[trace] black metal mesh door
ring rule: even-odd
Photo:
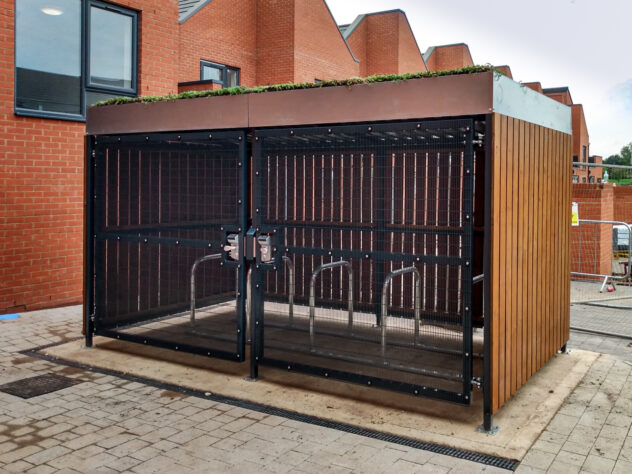
[[[88,298],[94,302],[94,331],[98,334],[185,351],[239,360],[244,358],[245,313],[244,308],[245,271],[243,257],[234,261],[224,258],[223,245],[228,232],[241,232],[246,223],[246,175],[245,137],[242,132],[101,136],[94,139],[92,156],[94,193],[92,230],[94,234],[92,271],[94,292]]]
[[[290,369],[466,403],[470,401],[472,366],[472,324],[471,320],[473,172],[472,153],[473,120],[452,120],[258,131],[255,153],[254,220],[260,239],[268,239],[272,250],[268,260],[261,259],[258,268],[265,288],[261,364]]]

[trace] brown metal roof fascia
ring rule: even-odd
[[[88,108],[86,130],[88,135],[94,135],[173,131],[248,128],[248,95],[242,96],[223,96],[192,99],[185,99],[144,104],[138,103]]]
[[[493,102],[493,72],[475,74],[447,76],[409,80],[398,82],[388,82],[358,85],[353,86],[263,93],[250,96],[250,128],[378,121],[464,116],[490,113]]]
[[[369,84],[273,92],[235,96],[222,96],[159,102],[144,104],[139,103],[89,108],[87,115],[87,134],[92,135],[176,131],[292,126],[431,118],[436,117],[453,117],[485,114],[490,112],[493,102],[493,72]]]

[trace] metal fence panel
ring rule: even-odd
[[[571,274],[574,279],[602,280],[601,292],[603,292],[608,282],[620,282],[626,284],[631,283],[632,259],[632,225],[619,221],[611,221],[584,219],[579,219],[578,224],[574,229],[572,244],[573,248]]]
[[[244,134],[240,132],[134,135],[115,137],[97,137],[93,143],[94,189],[93,211],[94,291],[94,333],[150,344],[233,359],[244,359],[244,310],[245,270],[243,262],[226,262],[222,259],[199,261],[204,257],[221,251],[225,232],[246,226],[245,199],[246,187]],[[191,280],[195,262],[195,298],[198,307],[194,320],[191,316]]]
[[[472,368],[472,240],[473,184],[472,119],[257,131],[254,190],[254,223],[259,234],[267,237],[272,249],[269,261],[259,260],[258,271],[269,270],[261,276],[265,302],[262,336],[261,363],[467,403],[470,399]],[[292,298],[292,316],[288,312]]]

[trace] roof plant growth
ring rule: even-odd
[[[340,86],[351,86],[361,84],[368,84],[380,82],[394,82],[415,79],[437,77],[442,76],[470,74],[493,71],[503,74],[492,66],[468,66],[460,69],[425,72],[420,72],[400,74],[374,75],[363,78],[357,77],[338,80],[328,80],[317,83],[288,83],[272,85],[251,87],[239,86],[215,90],[195,91],[188,91],[177,94],[170,94],[162,96],[118,97],[96,103],[95,106],[114,105],[132,103],[150,103],[154,102],[216,96],[251,94],[275,91],[306,89]]]

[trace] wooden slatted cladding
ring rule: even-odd
[[[493,114],[493,124],[491,228],[491,283],[490,287],[491,379],[492,412],[496,412],[508,399],[568,341],[570,318],[570,253],[571,135],[498,114]]]

